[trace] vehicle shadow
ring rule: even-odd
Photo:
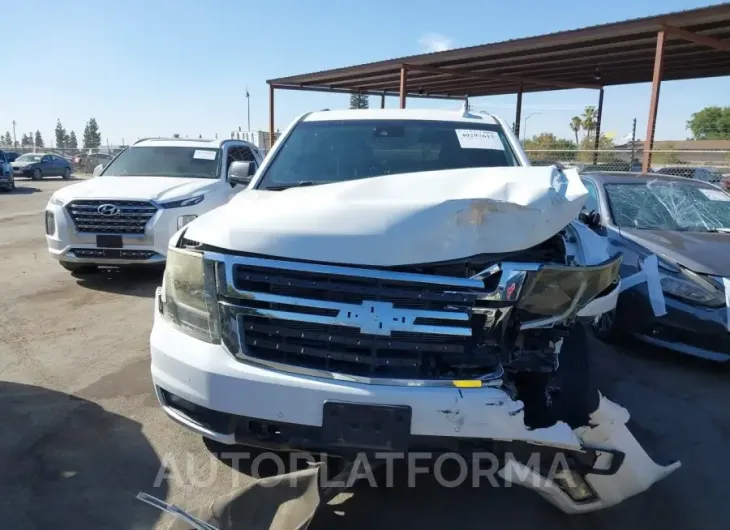
[[[162,268],[124,268],[122,269],[99,269],[97,273],[87,274],[72,274],[76,280],[79,286],[93,290],[112,293],[145,298],[153,298],[157,287],[161,285],[163,272]]]
[[[13,195],[25,195],[43,191],[38,188],[34,187],[22,186],[17,185],[17,180],[15,189],[10,193]]]
[[[105,410],[95,403],[67,394],[31,385],[0,382],[0,477],[0,516],[3,528],[55,528],[128,530],[132,528],[152,529],[162,513],[135,499],[138,492],[143,491],[165,500],[169,491],[166,481],[155,482],[161,468],[160,460],[144,434],[139,423]]]

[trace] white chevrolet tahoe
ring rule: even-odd
[[[489,114],[409,110],[318,111],[301,117],[285,131],[247,188],[224,206],[189,223],[172,238],[163,285],[158,291],[151,341],[151,372],[157,397],[168,416],[197,433],[221,443],[341,454],[405,453],[416,449],[465,454],[486,450],[500,459],[499,475],[508,481],[532,488],[567,513],[586,512],[610,506],[644,490],[679,467],[678,461],[665,466],[654,463],[627,428],[628,412],[601,395],[591,382],[585,323],[614,308],[621,285],[618,273],[622,257],[609,255],[605,241],[579,218],[588,193],[575,170],[530,166],[517,138],[503,121]],[[551,474],[557,453],[564,457],[569,468]]]
[[[183,226],[202,214],[226,203],[237,193],[245,188],[251,177],[240,173],[241,166],[252,173],[262,162],[263,154],[255,145],[238,140],[144,139],[125,149],[106,166],[94,169],[95,177],[61,189],[54,193],[46,208],[46,237],[50,254],[66,269],[77,273],[92,272],[99,266],[120,266],[164,264],[170,237]]]

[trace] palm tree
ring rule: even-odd
[[[587,136],[590,140],[592,138],[592,134],[595,129],[597,124],[596,115],[596,106],[586,106],[583,113],[582,119],[582,123],[583,129],[587,132]]]
[[[582,125],[582,119],[578,116],[574,116],[571,120],[570,125],[570,129],[574,132],[576,147],[579,143],[578,133],[581,129]]]

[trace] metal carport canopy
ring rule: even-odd
[[[270,87],[270,127],[273,131],[274,89],[359,93],[382,96],[381,107],[386,95],[399,96],[403,108],[406,97],[459,98],[518,93],[518,103],[522,93],[575,88],[601,89],[606,86],[650,82],[654,83],[649,120],[652,134],[646,137],[652,141],[659,81],[664,80],[680,80],[730,75],[730,28],[730,2],[708,7],[477,46],[398,58],[378,62],[268,80]]]

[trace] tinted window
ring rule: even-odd
[[[595,184],[592,182],[587,180],[583,180],[583,184],[584,184],[588,191],[589,195],[585,202],[584,209],[589,211],[593,211],[600,212],[599,206],[598,193]]]
[[[142,146],[127,149],[108,165],[102,175],[107,176],[154,176],[204,178],[217,178],[219,165],[219,149],[197,149],[193,147],[161,146]],[[99,163],[105,163],[106,159],[99,157]]]
[[[645,229],[699,231],[707,231],[730,228],[730,195],[714,187],[698,185],[690,182],[653,180],[647,183],[625,184],[606,184],[605,188],[609,201],[612,216],[616,225],[623,227]]]
[[[273,187],[302,182],[318,183],[351,180],[393,174],[465,168],[511,166],[518,165],[507,140],[498,125],[432,121],[404,120],[362,120],[347,121],[301,122],[290,134],[265,173],[260,188]]]

